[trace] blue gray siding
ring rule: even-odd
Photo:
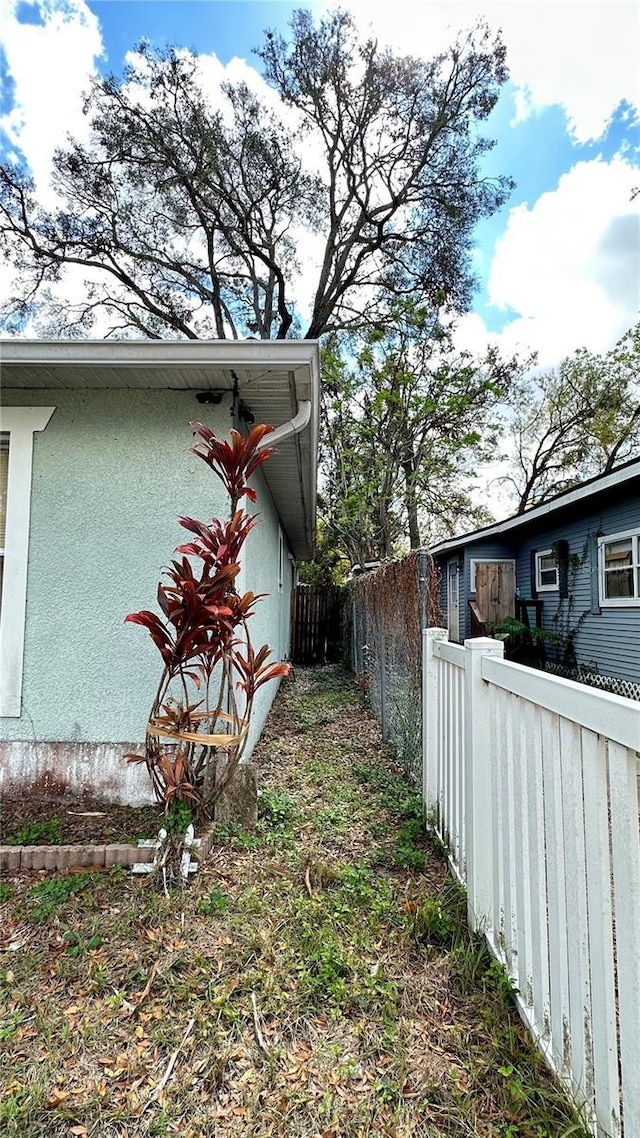
[[[531,551],[548,548],[561,539],[568,542],[569,550],[568,598],[561,601],[558,591],[540,594],[543,606],[542,626],[558,632],[579,626],[575,639],[575,650],[580,665],[593,667],[602,674],[640,682],[640,607],[598,608],[598,591],[597,537],[640,527],[640,494],[636,494],[625,502],[605,501],[596,512],[580,517],[575,517],[575,510],[569,515],[557,518],[553,526],[523,535],[517,557],[517,583],[521,596],[531,595]]]
[[[446,623],[448,599],[447,564],[452,560],[457,560],[460,566],[459,586],[460,590],[460,642],[470,635],[470,613],[468,601],[476,595],[471,590],[471,560],[490,560],[513,559],[514,555],[510,546],[503,541],[493,539],[471,544],[457,551],[437,558],[437,563],[440,569],[442,579],[441,588],[441,600],[443,615]]]
[[[447,610],[446,562],[456,555],[465,563],[460,582],[461,639],[469,635],[470,564],[472,559],[514,558],[516,562],[516,584],[518,597],[527,598],[535,596],[535,581],[532,577],[532,561],[534,552],[548,549],[561,540],[568,543],[569,563],[567,599],[561,599],[559,591],[541,592],[543,627],[561,633],[577,628],[574,642],[578,664],[595,668],[600,674],[640,682],[640,607],[599,608],[598,601],[597,539],[601,536],[640,528],[640,489],[635,482],[622,490],[585,496],[584,503],[553,513],[549,520],[526,521],[502,537],[498,536],[468,542],[457,550],[436,557],[443,575],[442,600],[445,615]]]

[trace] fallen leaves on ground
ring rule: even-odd
[[[31,889],[46,875],[24,875],[11,881],[0,967],[1,1133],[22,1138],[124,1138],[178,1134],[183,1138],[440,1138],[499,1138],[558,1138],[572,1117],[561,1099],[552,1115],[553,1085],[539,1072],[539,1109],[521,1095],[525,1071],[540,1069],[512,1013],[496,1028],[496,1008],[481,990],[462,996],[454,984],[451,953],[415,942],[410,925],[425,898],[438,895],[447,879],[446,864],[414,826],[408,848],[407,819],[415,818],[415,789],[405,783],[352,679],[336,668],[297,670],[296,682],[283,684],[258,750],[262,783],[262,819],[253,835],[232,827],[220,830],[208,861],[188,890],[165,898],[146,880],[108,873],[62,903],[44,920],[35,919]],[[403,865],[407,847],[420,869]],[[512,1065],[512,1079],[494,1073]]]

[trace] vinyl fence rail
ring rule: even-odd
[[[584,1104],[597,1138],[637,1138],[640,1134],[640,843],[638,777],[640,758],[640,705],[634,701],[503,660],[503,644],[487,638],[468,639],[463,646],[447,642],[446,630],[430,628],[423,631],[423,790],[426,816],[446,846],[453,869],[467,889],[470,925],[485,935],[492,952],[503,963],[518,993],[518,1007],[544,1056],[579,1104]]]

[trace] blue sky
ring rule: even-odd
[[[475,349],[491,338],[507,349],[538,350],[542,363],[553,363],[582,345],[604,351],[637,319],[640,300],[640,199],[631,200],[633,187],[640,184],[640,135],[637,112],[640,101],[640,10],[634,0],[566,0],[553,3],[542,0],[461,0],[382,3],[342,0],[364,28],[370,23],[378,38],[403,53],[432,55],[452,42],[456,29],[470,26],[479,15],[503,31],[512,76],[485,130],[497,143],[485,161],[487,174],[510,174],[518,185],[504,210],[478,227],[475,263],[480,285],[472,313],[461,322],[460,339]],[[215,55],[223,66],[238,57],[259,70],[259,61],[252,53],[268,26],[284,29],[296,4],[245,0],[6,0],[0,10],[0,146],[21,155],[30,163],[39,187],[45,185],[53,147],[64,140],[65,131],[81,129],[81,96],[92,70],[120,72],[127,52],[144,36],[159,45],[172,44]],[[316,2],[306,5],[318,12],[334,5]]]

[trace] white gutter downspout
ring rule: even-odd
[[[307,427],[311,420],[312,400],[301,400],[296,415],[290,420],[282,424],[264,436],[256,449],[260,451],[265,448],[274,446],[300,433]]]

